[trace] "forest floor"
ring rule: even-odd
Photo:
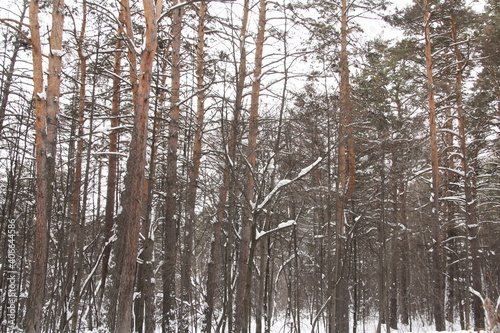
[[[427,325],[421,322],[415,320],[412,325],[404,326],[400,325],[400,328],[396,330],[390,330],[390,333],[408,333],[412,332],[425,333],[487,333],[484,331],[477,332],[472,330],[461,330],[459,325],[452,325],[450,324],[447,331],[437,332],[433,326],[434,325]],[[278,318],[273,324],[271,328],[271,333],[284,333],[293,332],[293,322],[284,318]],[[318,322],[316,325],[314,331],[312,331],[312,327],[309,318],[302,318],[300,324],[301,332],[312,333],[325,333],[326,330],[322,322]],[[377,332],[377,327],[378,323],[375,319],[370,321],[358,322],[357,333],[372,333]],[[385,325],[383,325],[381,331],[381,332],[386,333]],[[351,326],[350,331],[351,333],[353,331]]]

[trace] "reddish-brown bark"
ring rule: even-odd
[[[161,10],[161,2],[158,9],[152,0],[144,0],[143,2],[146,25],[145,38],[145,44],[141,54],[140,74],[134,73],[131,68],[131,80],[133,84],[137,82],[137,89],[133,87],[134,101],[134,125],[130,147],[130,154],[127,163],[127,172],[125,178],[125,190],[122,196],[122,213],[118,218],[119,227],[118,236],[118,269],[120,269],[116,310],[116,320],[114,326],[114,332],[132,332],[132,308],[138,248],[139,229],[143,210],[144,180],[144,175],[146,163],[147,127],[150,88],[154,57],[157,46],[157,15]],[[125,20],[128,21],[130,12],[127,1],[124,0],[122,4],[124,6]]]
[[[248,323],[250,312],[250,304],[251,256],[252,230],[254,228],[255,216],[251,203],[255,201],[254,195],[255,183],[254,175],[257,155],[258,122],[259,112],[259,105],[263,55],[263,49],[265,40],[266,10],[267,0],[260,0],[258,31],[256,43],[255,60],[255,66],[253,78],[250,109],[247,154],[247,167],[245,175],[244,194],[247,205],[244,209],[242,219],[241,234],[238,263],[238,275],[236,281],[236,300],[237,298],[235,317],[235,332],[247,332]]]
[[[439,215],[439,168],[437,138],[436,111],[434,93],[434,82],[432,66],[433,66],[430,22],[431,14],[429,7],[428,0],[423,0],[424,18],[424,28],[425,50],[427,82],[429,117],[430,143],[432,175],[432,212],[431,212],[434,243],[432,246],[433,253],[434,277],[433,285],[434,289],[434,298],[433,302],[434,310],[434,318],[437,330],[441,331],[445,330],[444,313],[444,277],[442,257],[442,239]]]
[[[50,39],[50,46],[47,90],[44,92],[43,81],[43,69],[41,43],[38,18],[39,4],[37,0],[31,0],[29,14],[33,61],[34,102],[35,108],[36,151],[37,178],[36,185],[36,205],[37,211],[36,216],[33,266],[32,271],[25,326],[26,332],[31,333],[41,332],[42,318],[42,310],[44,302],[45,286],[47,271],[48,247],[48,235],[52,210],[53,184],[55,177],[55,165],[58,124],[58,120],[62,56],[62,42],[64,17],[63,13],[64,7],[64,1],[58,0],[53,1],[52,24]]]
[[[355,186],[355,162],[354,141],[352,123],[352,111],[349,76],[350,75],[348,57],[348,6],[346,0],[342,0],[341,7],[341,41],[340,64],[340,112],[338,160],[338,183],[336,219],[336,253],[334,273],[330,285],[331,291],[333,298],[330,308],[330,329],[340,331],[346,331],[348,328],[348,309],[349,303],[345,276],[343,276],[345,271],[346,241],[345,242],[346,226],[346,206],[353,193]]]

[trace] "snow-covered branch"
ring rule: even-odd
[[[302,178],[306,175],[315,167],[322,161],[322,157],[318,157],[318,159],[306,168],[302,169],[296,177],[292,179],[284,179],[280,180],[267,196],[263,199],[261,203],[252,207],[257,211],[261,211],[271,200],[282,188],[293,183],[294,182]]]
[[[269,235],[273,233],[292,226],[297,224],[295,220],[290,220],[285,222],[280,223],[277,227],[267,231],[263,232],[257,230],[255,240],[259,240],[259,239]]]
[[[469,287],[469,291],[473,294],[480,298],[480,299],[482,302],[483,303],[484,303],[484,299],[482,295],[481,296],[480,292],[477,291],[471,287]]]

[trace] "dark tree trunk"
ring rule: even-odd
[[[162,328],[163,333],[175,331],[176,320],[175,283],[175,268],[176,264],[178,233],[177,228],[179,220],[178,215],[177,194],[178,196],[177,179],[177,156],[178,144],[180,107],[179,103],[180,99],[180,87],[181,37],[183,9],[179,0],[174,0],[172,5],[177,6],[173,11],[173,21],[171,29],[172,39],[172,53],[170,111],[169,134],[168,145],[167,162],[165,216],[164,231],[164,255],[165,257],[162,274],[163,278],[163,305]]]
[[[110,256],[112,247],[111,239],[113,234],[113,227],[115,223],[115,196],[117,184],[118,148],[118,127],[120,124],[119,116],[120,112],[121,86],[121,64],[123,43],[121,38],[116,38],[116,50],[114,54],[113,71],[114,75],[112,81],[111,130],[109,137],[109,147],[106,198],[104,222],[103,235],[103,242],[104,250],[102,259],[101,278],[101,282],[98,300],[98,308],[102,309],[102,304],[107,282]],[[123,34],[123,28],[122,24],[118,24],[117,35],[119,36]],[[119,10],[120,22],[123,22],[123,9]]]
[[[206,12],[206,2],[202,0],[200,4],[199,12],[198,31],[198,39],[196,53],[197,103],[197,113],[194,138],[192,163],[190,166],[186,205],[186,218],[184,234],[184,250],[181,268],[182,294],[181,295],[183,304],[190,304],[192,300],[191,275],[196,215],[195,213],[198,182],[200,166],[202,154],[202,139],[204,123],[205,106],[204,105],[205,98],[204,69],[205,20]],[[188,333],[187,323],[183,319],[183,330]],[[187,314],[185,310],[184,317]]]

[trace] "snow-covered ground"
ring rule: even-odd
[[[397,330],[386,331],[386,326],[382,324],[381,332],[384,333],[437,333],[488,333],[484,331],[461,330],[459,325],[449,325],[448,330],[446,331],[436,331],[433,325],[424,325],[420,319],[420,321],[414,320],[410,326],[402,326]],[[270,332],[273,333],[293,333],[297,331],[294,328],[295,326],[291,318],[280,317],[274,319]],[[300,332],[305,333],[326,333],[327,331],[322,321],[318,321],[313,329],[310,321],[310,317],[301,318],[300,325]],[[373,333],[377,332],[378,321],[375,319],[358,322],[357,333]],[[107,331],[95,329],[93,330],[85,330],[84,333],[108,333]],[[200,322],[198,327],[192,327],[192,332],[201,332],[202,323]],[[252,322],[251,326],[250,333],[255,332],[255,322]],[[161,328],[158,324],[155,333],[161,333]],[[352,327],[350,327],[349,333],[353,331]]]
[[[432,325],[425,325],[416,321],[410,326],[402,326],[397,330],[391,330],[390,333],[407,333],[411,332],[426,333],[439,333],[435,329]],[[273,324],[271,330],[272,333],[286,333],[293,332],[292,328],[292,323],[288,322],[283,318],[279,318]],[[326,330],[321,322],[318,322],[313,332],[312,327],[308,319],[301,319],[301,332],[310,333],[326,333]],[[377,331],[377,321],[373,320],[374,321],[358,322],[357,333],[373,333]],[[461,330],[459,325],[450,325],[447,331],[439,332],[440,333],[477,333],[476,331],[470,330]],[[381,330],[383,333],[387,333],[385,325],[383,325]],[[479,333],[487,333],[484,331],[480,331]],[[352,327],[349,331],[352,332]]]

